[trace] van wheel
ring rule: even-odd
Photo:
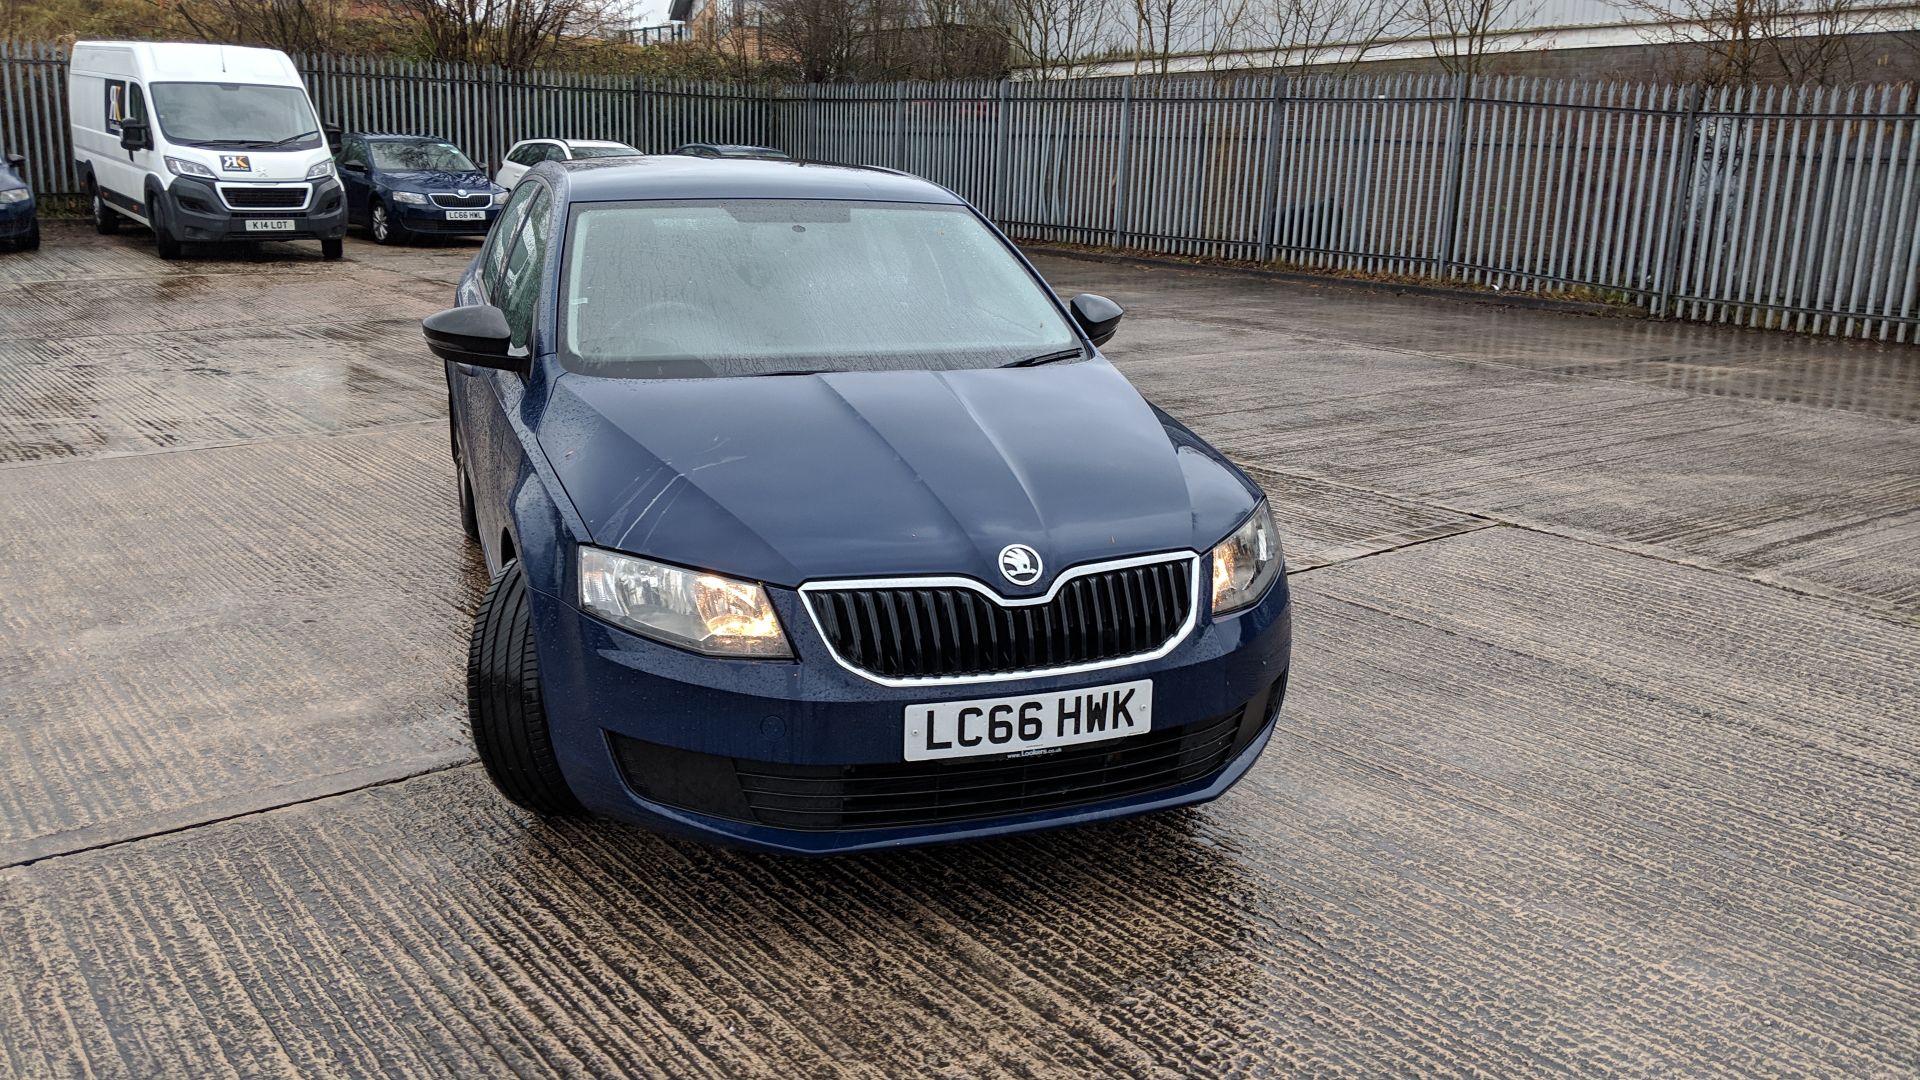
[[[344,247],[344,242],[342,238],[320,240],[322,257],[324,261],[337,261],[343,257]]]
[[[149,200],[149,219],[151,228],[154,235],[156,251],[160,259],[169,261],[179,259],[182,253],[182,243],[173,237],[167,227],[165,219],[164,203],[156,197]]]
[[[468,666],[468,696],[471,730],[480,761],[494,785],[510,801],[541,816],[578,815],[583,809],[561,775],[544,711],[526,582],[517,559],[507,563],[492,581],[477,612],[471,639]]]
[[[370,206],[370,231],[374,240],[382,244],[401,244],[408,238],[404,228],[392,220],[383,201],[375,199]]]
[[[120,215],[108,207],[97,186],[91,186],[91,204],[94,226],[97,234],[104,235],[116,234],[119,230],[121,222]]]

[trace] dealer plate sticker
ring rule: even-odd
[[[486,210],[447,210],[446,215],[446,220],[453,221],[483,221],[486,217]]]
[[[291,219],[248,219],[245,223],[245,230],[251,232],[292,232],[295,228],[295,222]]]
[[[1151,729],[1152,681],[1140,681],[1067,691],[916,705],[905,709],[904,752],[906,760],[914,761],[973,756],[1039,754],[1059,748],[1144,734]]]

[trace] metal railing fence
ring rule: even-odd
[[[1016,238],[1603,300],[1680,318],[1906,342],[1920,340],[1920,122],[1913,88],[1715,88],[1411,75],[1333,78],[1248,75],[1141,77],[1066,81],[746,87],[538,73],[360,58],[299,58],[321,113],[351,129],[436,133],[493,162],[519,137],[613,137],[657,153],[691,140],[773,144],[801,158],[902,168],[946,185],[973,202]],[[0,43],[0,145],[26,154],[42,191],[78,190],[67,147],[62,50]]]

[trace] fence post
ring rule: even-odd
[[[1463,180],[1465,144],[1464,133],[1470,76],[1463,72],[1455,74],[1443,186],[1443,224],[1439,235],[1440,247],[1436,277],[1447,277],[1458,262],[1460,205],[1464,188]]]
[[[1703,104],[1703,92],[1699,86],[1689,86],[1686,90],[1682,140],[1684,149],[1671,160],[1685,163],[1682,170],[1671,175],[1665,209],[1666,216],[1657,258],[1656,297],[1653,314],[1662,317],[1669,315],[1681,256],[1680,230],[1682,214],[1690,212],[1693,203],[1692,192],[1699,164],[1698,123]]]
[[[893,131],[892,168],[905,170],[905,141],[906,83],[900,82],[894,84],[893,105]]]
[[[1274,262],[1278,207],[1280,196],[1280,179],[1277,175],[1281,120],[1287,99],[1287,76],[1273,75],[1266,151],[1263,172],[1267,182],[1259,240],[1259,261],[1264,264]]]
[[[1135,76],[1129,75],[1123,78],[1123,89],[1118,154],[1114,190],[1114,205],[1112,213],[1110,246],[1116,249],[1123,248],[1122,240],[1131,185],[1130,162],[1131,127],[1131,104]]]
[[[1010,141],[1010,80],[1002,78],[997,84],[996,137],[993,158],[991,217],[995,222],[1004,222],[1006,197],[1005,193]]]

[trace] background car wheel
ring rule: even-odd
[[[344,240],[341,238],[321,239],[321,250],[323,261],[335,261],[343,258],[344,248]]]
[[[120,216],[108,207],[96,186],[91,189],[91,204],[95,230],[99,235],[111,235],[117,233],[120,227]]]
[[[158,198],[152,198],[150,202],[149,218],[155,241],[155,248],[159,258],[169,261],[177,259],[182,255],[182,243],[173,238],[166,225],[164,205]]]
[[[40,229],[36,220],[28,232],[16,241],[16,246],[19,250],[26,251],[36,250],[40,247],[41,241]]]
[[[375,199],[370,208],[370,231],[376,242],[383,244],[400,244],[408,237],[403,228],[391,218],[383,202]]]
[[[560,773],[545,716],[525,579],[517,561],[508,562],[491,582],[475,618],[468,663],[468,698],[472,734],[478,755],[492,782],[508,800],[539,815],[558,816],[578,814],[583,810]]]

